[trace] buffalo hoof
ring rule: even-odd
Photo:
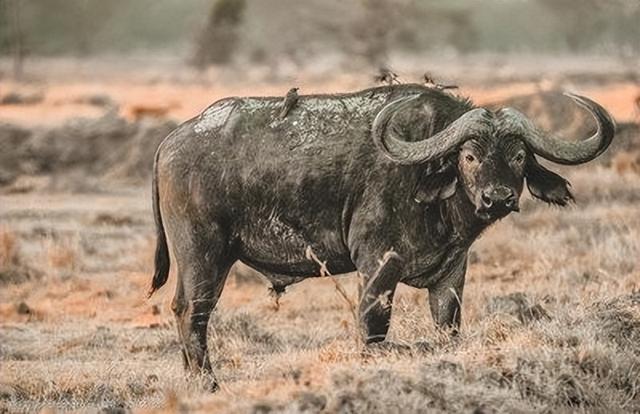
[[[387,341],[378,342],[370,343],[366,345],[365,352],[397,352],[402,353],[410,351],[412,349],[409,345],[402,343]]]
[[[420,353],[432,353],[434,352],[434,348],[433,344],[425,340],[421,340],[414,343],[412,347],[416,351]]]
[[[217,392],[219,390],[219,386],[217,382],[215,381],[214,381],[207,385],[206,391],[213,393]]]
[[[206,392],[214,393],[218,391],[219,387],[218,383],[213,374],[205,373],[200,374],[193,374],[189,376],[189,380],[191,380],[197,387]]]

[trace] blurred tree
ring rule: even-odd
[[[594,38],[598,36],[602,30],[603,13],[600,7],[600,0],[537,0],[550,11],[552,16],[559,20],[562,26],[561,32],[563,36],[568,48],[573,51],[578,51],[591,44]]]
[[[0,29],[0,35],[3,40],[0,45],[0,49],[10,50],[13,62],[13,75],[16,79],[20,79],[23,74],[25,56],[26,58],[25,36],[23,28],[23,13],[21,0],[0,0],[0,28],[4,28],[4,30]]]
[[[390,38],[396,22],[398,3],[396,0],[361,0],[358,4],[359,9],[358,17],[352,26],[352,44],[348,45],[358,55],[362,56],[368,64],[377,67],[384,66],[388,58],[388,54],[390,43]]]
[[[431,49],[440,50],[444,47],[450,47],[461,53],[469,52],[478,49],[478,27],[474,18],[474,8],[468,3],[433,0],[360,0],[357,18],[352,25],[351,42],[346,42],[345,47],[348,52],[362,56],[369,65],[380,67],[386,64],[391,50],[409,50],[420,52]]]
[[[9,14],[9,8],[8,4],[9,0],[0,0],[0,55],[9,54],[11,50],[10,37],[10,33],[9,29],[10,25]]]
[[[193,63],[198,67],[202,68],[214,63],[225,63],[229,62],[237,48],[238,44],[238,28],[241,24],[246,6],[246,0],[216,0],[211,8],[207,22],[197,41],[196,48],[193,59]]]
[[[478,34],[472,18],[472,11],[468,9],[463,10],[441,11],[436,17],[445,21],[449,24],[450,30],[448,38],[448,43],[452,46],[459,52],[463,53],[470,52],[477,48],[477,44]]]
[[[509,52],[513,51],[603,53],[629,59],[629,65],[635,65],[640,48],[640,0],[416,0],[181,0],[0,0],[0,52],[9,62],[13,57],[37,55],[88,55],[104,53],[164,53],[184,59],[186,55],[201,66],[238,57],[268,62],[303,64],[318,57],[331,57],[336,51],[374,67],[383,66],[392,52],[413,53],[456,51],[463,53],[480,51]],[[15,25],[14,4],[19,4],[19,25]]]
[[[28,36],[28,42],[29,50],[41,54],[73,54],[86,55],[100,51],[96,40],[101,31],[113,24],[113,17],[120,10],[126,7],[126,0],[111,0],[107,1],[93,0],[49,0],[45,1],[23,0],[8,0],[20,3],[23,20],[23,27]]]
[[[606,1],[594,0],[536,0],[542,5],[549,10],[552,17],[558,21],[558,31],[563,36],[567,46],[572,51],[581,51],[606,46],[610,47],[615,44],[618,53],[629,52],[636,53],[640,51],[640,1],[610,0]]]

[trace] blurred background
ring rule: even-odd
[[[444,412],[473,412],[598,410],[605,412],[640,412],[638,316],[640,221],[640,0],[0,0],[0,412],[40,411],[45,407],[80,410],[92,407],[116,413],[139,407],[167,407],[166,412],[205,411],[240,412],[239,407],[255,407],[248,412],[317,412],[276,404],[329,404],[337,412],[374,412],[381,402],[391,404],[383,412],[433,407]],[[278,307],[258,274],[238,264],[229,278],[216,313],[210,347],[224,389],[213,397],[184,381],[170,303],[176,276],[151,299],[147,299],[155,241],[150,192],[153,157],[158,144],[181,122],[195,116],[213,102],[227,96],[258,95],[283,96],[294,85],[304,94],[344,92],[377,86],[383,70],[395,71],[400,82],[424,83],[426,78],[459,88],[446,91],[491,109],[512,105],[530,116],[538,125],[567,139],[583,139],[595,126],[562,92],[568,90],[591,97],[610,111],[617,123],[617,135],[610,149],[595,161],[578,167],[551,166],[572,182],[577,206],[560,210],[534,201],[525,191],[521,213],[507,218],[483,234],[470,253],[461,342],[452,348],[430,323],[425,292],[404,287],[396,292],[391,338],[409,343],[427,338],[428,343],[405,355],[390,353],[362,360],[354,344],[356,324],[330,279],[312,280],[290,287]],[[338,279],[357,302],[355,277]],[[423,372],[414,387],[406,372]],[[544,315],[531,325],[521,315]],[[431,390],[450,390],[436,400]]]
[[[586,125],[580,113],[560,95],[566,88],[589,95],[603,103],[620,122],[635,122],[640,112],[640,2],[633,0],[451,0],[306,0],[187,0],[179,2],[164,0],[111,1],[89,0],[0,0],[0,146],[0,186],[22,192],[23,187],[82,191],[95,185],[94,179],[121,187],[125,181],[135,186],[148,182],[152,152],[164,135],[178,123],[196,115],[216,99],[231,95],[282,95],[294,84],[304,93],[339,92],[374,86],[381,69],[392,69],[402,82],[423,82],[425,73],[439,83],[459,85],[457,92],[484,106],[516,105],[548,128]],[[94,148],[111,148],[115,142],[122,151],[118,156],[96,156]]]
[[[91,0],[2,0],[0,53],[26,61],[35,56],[71,56],[76,57],[153,55],[176,59],[202,68],[210,64],[258,64],[307,66],[328,60],[337,68],[384,64],[395,57],[428,53],[443,56],[477,53],[597,54],[620,60],[635,58],[640,51],[640,4],[633,0],[487,0],[482,2],[465,0],[356,0],[347,2],[338,0],[188,0],[177,2],[166,0],[109,1]]]

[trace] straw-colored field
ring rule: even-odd
[[[154,243],[148,178],[120,187],[99,177],[78,195],[63,185],[8,186],[0,197],[0,412],[29,411],[44,408],[154,411],[335,412],[640,412],[640,177],[635,154],[622,154],[609,161],[562,170],[572,183],[577,205],[564,209],[548,207],[526,195],[521,213],[506,218],[487,231],[473,247],[463,303],[463,330],[455,341],[433,328],[424,292],[403,286],[396,295],[389,344],[365,350],[359,346],[349,306],[330,279],[311,279],[289,288],[276,309],[266,282],[242,268],[228,281],[210,326],[209,345],[222,390],[211,395],[183,376],[178,338],[169,306],[175,281],[173,273],[167,286],[147,301]],[[225,95],[282,94],[294,82],[307,92],[351,90],[371,84],[369,75],[347,74],[269,82],[258,76],[247,83],[216,81],[230,75],[210,74],[204,80],[185,75],[186,79],[115,79],[6,83],[2,87],[23,92],[44,91],[45,99],[37,105],[0,106],[0,120],[30,127],[55,125],[73,116],[97,117],[105,109],[80,102],[82,96],[103,94],[119,104],[119,112],[129,120],[150,114],[184,121],[214,100]],[[602,102],[620,122],[633,122],[636,85],[626,81],[601,81],[567,85]],[[471,80],[461,91],[481,104],[538,91],[541,84],[527,81],[487,81]],[[353,275],[335,278],[356,301],[356,279]],[[77,174],[53,180],[83,179]]]

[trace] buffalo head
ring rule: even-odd
[[[578,104],[591,113],[597,123],[597,131],[585,141],[569,141],[550,136],[542,132],[523,114],[512,108],[506,108],[493,112],[484,109],[457,105],[432,95],[420,94],[403,97],[388,104],[377,114],[372,129],[374,142],[384,155],[397,163],[405,165],[424,164],[428,166],[422,179],[427,185],[420,201],[431,201],[450,197],[461,188],[475,206],[476,215],[483,220],[493,220],[503,217],[512,211],[518,211],[519,200],[525,179],[531,195],[546,202],[564,206],[573,199],[567,180],[541,166],[536,159],[536,155],[559,164],[572,165],[584,163],[597,157],[610,145],[615,132],[615,126],[609,114],[597,103],[585,97],[566,93]],[[458,118],[450,122],[451,112]]]

